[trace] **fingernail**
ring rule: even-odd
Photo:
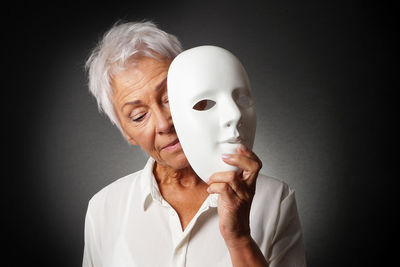
[[[222,154],[222,158],[225,159],[229,159],[231,155],[229,154]]]

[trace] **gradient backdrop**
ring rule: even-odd
[[[247,70],[252,84],[258,118],[255,151],[264,163],[263,173],[283,180],[295,189],[303,228],[309,266],[389,266],[381,263],[391,256],[390,240],[395,238],[395,188],[391,148],[399,138],[392,133],[394,102],[394,64],[391,53],[394,17],[391,7],[367,5],[363,2],[347,1],[238,1],[208,1],[131,1],[126,4],[65,4],[18,6],[4,10],[6,35],[5,67],[12,72],[4,76],[6,97],[3,102],[4,114],[11,119],[5,127],[7,154],[17,165],[6,161],[3,194],[5,231],[7,235],[9,266],[81,266],[84,218],[88,201],[93,194],[116,179],[143,168],[146,155],[137,148],[130,147],[105,116],[98,114],[95,99],[89,94],[83,66],[88,54],[103,33],[119,19],[127,21],[151,19],[163,29],[179,38],[185,49],[200,45],[211,44],[226,48],[238,56]]]

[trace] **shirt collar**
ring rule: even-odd
[[[158,186],[153,173],[153,168],[155,160],[151,157],[150,156],[144,168],[141,173],[141,205],[145,211],[147,205],[146,205],[150,199],[150,197],[161,202],[162,198],[158,188]]]
[[[150,156],[144,168],[141,173],[140,180],[141,178],[141,205],[145,211],[152,199],[162,204],[163,200],[162,196],[159,190],[158,185],[154,176],[153,172],[153,168],[155,160]],[[218,207],[218,194],[212,194],[205,200],[207,206],[214,207]]]

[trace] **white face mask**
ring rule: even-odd
[[[167,79],[168,96],[173,123],[183,150],[190,164],[199,177],[207,182],[210,176],[215,172],[228,171],[234,171],[238,168],[224,163],[221,157],[224,153],[236,154],[236,148],[242,143],[252,150],[256,126],[256,119],[249,81],[245,70],[237,58],[231,53],[223,48],[212,46],[200,46],[183,52],[175,58],[170,66]]]

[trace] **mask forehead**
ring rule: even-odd
[[[220,93],[232,93],[233,89],[249,91],[249,83],[247,75],[241,64],[233,54],[226,50],[221,48],[210,46],[203,46],[188,50],[180,54],[173,62],[170,67],[168,75],[168,86],[171,97],[181,102],[191,103],[206,97],[216,96]],[[175,98],[175,94],[180,96]]]

